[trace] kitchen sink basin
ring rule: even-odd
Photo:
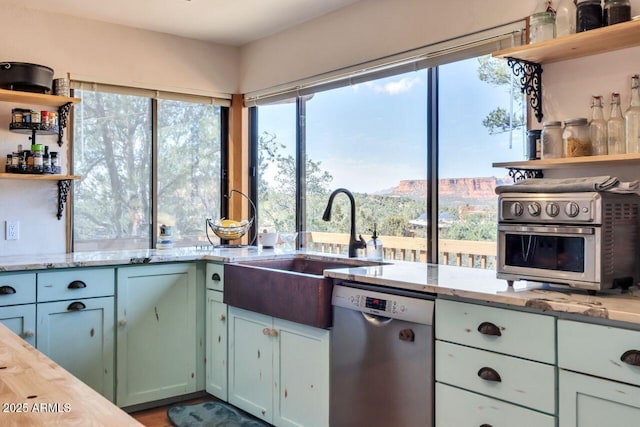
[[[378,262],[353,259],[344,259],[291,257],[278,259],[247,261],[225,264],[224,269],[225,284],[224,291],[224,302],[229,305],[291,321],[321,328],[331,327],[331,309],[332,279],[322,276],[325,269],[380,265]]]

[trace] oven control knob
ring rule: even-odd
[[[511,214],[516,217],[521,216],[523,213],[524,209],[522,203],[518,202],[515,202],[511,205],[510,210]]]
[[[554,217],[555,217],[559,214],[560,210],[558,204],[554,202],[551,202],[547,204],[546,208],[546,212],[549,216]]]
[[[539,216],[541,212],[541,205],[537,202],[531,202],[527,207],[528,211],[531,216]]]
[[[571,217],[575,217],[580,213],[580,209],[577,203],[573,202],[569,202],[565,207],[565,212],[567,216]]]

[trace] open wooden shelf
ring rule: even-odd
[[[640,19],[631,21],[552,39],[532,44],[501,50],[493,53],[493,57],[506,58],[514,58],[540,64],[550,63],[628,48],[640,45]]]
[[[32,180],[49,181],[72,180],[77,180],[81,179],[81,176],[73,175],[51,174],[31,174],[9,173],[0,173],[0,179]]]
[[[81,98],[66,97],[60,96],[26,92],[0,89],[0,102],[8,102],[26,104],[32,104],[43,105],[53,107],[59,107],[69,103],[73,104],[81,102]]]
[[[634,165],[640,165],[640,154],[632,154],[605,155],[597,156],[590,156],[567,158],[523,161],[505,162],[493,163],[492,166],[497,167],[534,170],[565,169],[570,167],[589,166],[611,166]]]

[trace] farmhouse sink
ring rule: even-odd
[[[229,305],[291,321],[321,328],[330,327],[332,323],[331,308],[332,280],[323,276],[323,270],[327,269],[379,265],[377,262],[351,259],[310,258],[298,256],[278,259],[247,261],[225,264],[224,269],[225,284],[224,295],[224,302]]]

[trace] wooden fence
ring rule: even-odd
[[[462,266],[486,268],[495,266],[496,248],[496,242],[440,239],[438,243],[439,251],[439,258],[441,263]],[[384,259],[420,262],[427,262],[427,242],[425,238],[400,237],[392,236],[379,236],[383,243]],[[345,233],[308,232],[307,237],[307,247],[312,250],[327,253],[345,253],[348,247],[349,235]]]

